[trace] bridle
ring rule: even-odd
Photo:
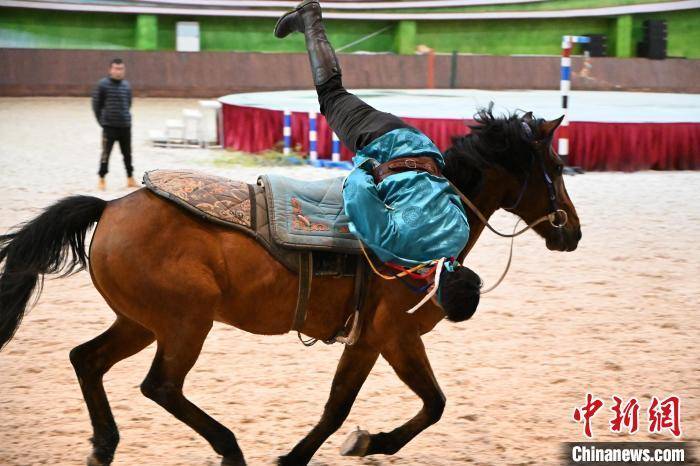
[[[521,201],[528,186],[529,179],[532,172],[532,162],[529,170],[526,176],[518,196],[517,197],[515,203],[508,207],[503,207],[504,210],[512,210],[518,207]]]
[[[543,157],[538,157],[548,193],[548,198],[550,206],[550,214],[554,214],[554,220],[550,220],[551,225],[556,228],[562,228],[568,223],[568,216],[564,210],[560,209],[557,201],[555,188],[553,182],[546,169]],[[563,219],[561,223],[555,223],[557,214],[563,214]],[[535,144],[539,145],[541,141],[536,141]]]
[[[450,185],[459,196],[464,204],[469,207],[485,226],[496,235],[506,238],[514,238],[526,232],[542,222],[548,221],[552,227],[562,229],[568,222],[568,216],[565,211],[558,206],[555,189],[551,178],[546,171],[543,158],[539,157],[541,167],[548,193],[548,199],[550,206],[550,211],[522,229],[512,234],[505,234],[498,231],[490,225],[486,218],[467,196],[462,193],[450,180],[447,180]],[[528,186],[530,177],[533,170],[534,158],[529,170],[515,203],[511,206],[503,208],[509,211],[518,207],[523,198]],[[562,220],[559,222],[556,221],[561,214]]]
[[[514,227],[512,234],[505,234],[498,231],[490,225],[488,221],[485,217],[469,198],[460,191],[451,181],[446,178],[449,184],[460,197],[463,203],[468,206],[485,226],[496,235],[506,238],[511,238],[509,257],[504,271],[496,282],[488,288],[480,291],[480,294],[485,294],[494,290],[503,281],[511,265],[513,253],[514,239],[539,224],[548,221],[553,228],[562,229],[568,222],[568,216],[564,210],[559,207],[556,197],[556,193],[553,182],[546,170],[543,157],[538,157],[547,189],[550,211],[522,229],[517,232],[517,227],[522,220],[519,218]],[[509,211],[518,207],[522,200],[527,189],[531,175],[534,170],[534,156],[529,170],[514,204],[508,207],[502,207]],[[527,128],[528,135],[532,135],[530,128],[525,122],[523,126]],[[466,252],[459,257],[459,261],[463,262]],[[558,215],[562,215],[562,220],[557,223]],[[536,140],[534,144],[539,144]]]

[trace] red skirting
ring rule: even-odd
[[[700,169],[700,123],[626,123],[572,122],[569,127],[570,147],[569,164],[588,170],[618,170],[627,171],[651,169],[665,170]],[[223,108],[225,147],[247,152],[259,152],[281,146],[283,138],[283,112],[271,110],[224,104]],[[442,151],[446,150],[451,144],[451,137],[468,133],[469,121],[450,119],[428,119],[404,118],[404,120],[429,136]],[[308,114],[304,112],[292,112],[292,142],[295,149],[302,153],[308,153]],[[320,158],[330,158],[332,144],[330,131],[324,117],[319,113],[317,123],[317,149]],[[350,160],[353,154],[348,148],[342,147],[341,160]],[[557,147],[556,137],[553,146]]]
[[[570,127],[570,164],[589,170],[628,171],[652,169],[661,170],[687,170],[700,169],[700,123],[611,123],[589,122],[571,122]]]

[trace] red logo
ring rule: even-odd
[[[610,422],[610,430],[613,432],[622,432],[622,427],[627,428],[629,433],[632,434],[638,430],[638,418],[639,406],[636,398],[631,398],[626,405],[622,409],[622,399],[617,396],[612,396],[616,404],[610,409],[615,413],[615,417]]]
[[[587,400],[584,406],[575,409],[573,417],[578,422],[584,421],[584,432],[587,437],[592,437],[591,426],[591,419],[595,414],[603,405],[603,401],[599,399],[595,399],[590,393],[587,396]]]
[[[654,433],[659,433],[666,428],[676,437],[681,436],[680,419],[680,399],[675,396],[671,396],[660,402],[657,397],[652,397],[652,401],[648,411],[648,418],[650,423],[649,432]]]
[[[680,398],[672,395],[662,400],[655,396],[652,397],[647,411],[648,433],[662,433],[666,430],[676,437],[681,437],[681,423]],[[612,395],[613,404],[610,410],[614,414],[609,423],[610,432],[621,433],[626,432],[630,434],[636,433],[639,429],[639,414],[640,406],[638,400],[632,396],[625,404],[620,396]],[[582,406],[575,408],[572,418],[578,423],[584,423],[584,436],[592,438],[592,419],[604,404],[603,400],[589,393],[586,396],[586,403]]]

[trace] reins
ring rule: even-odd
[[[514,246],[514,242],[516,235],[512,234],[511,237],[508,260],[505,269],[497,281],[490,287],[484,290],[480,290],[480,294],[486,294],[492,291],[501,284],[501,283],[505,278],[509,270],[512,261]],[[519,219],[515,224],[513,231],[515,232],[518,225],[523,219]]]
[[[553,183],[544,166],[544,161],[540,160],[549,200],[551,211],[537,219],[520,230],[516,230],[523,218],[518,219],[513,228],[513,233],[509,234],[502,233],[495,229],[471,200],[448,179],[444,178],[463,202],[489,230],[498,236],[511,239],[508,260],[504,271],[495,283],[485,290],[481,290],[479,294],[486,294],[497,288],[502,282],[506,276],[512,263],[515,238],[547,220],[553,228],[563,228],[568,222],[568,214],[557,206],[556,195]],[[393,280],[408,275],[417,270],[437,264],[435,274],[435,279],[426,296],[407,312],[412,314],[434,295],[439,285],[440,274],[445,258],[431,260],[391,276],[382,274],[374,265],[360,240],[361,251],[375,274],[386,280]],[[512,206],[505,208],[507,210],[513,209],[519,205],[524,196],[532,171],[532,162],[531,167],[515,202]],[[560,215],[562,220],[557,221]]]
[[[551,179],[548,175],[542,163],[543,173],[549,196],[549,199],[552,211],[542,216],[519,231],[517,231],[517,227],[522,220],[521,218],[515,223],[512,234],[505,234],[498,231],[490,225],[486,218],[467,196],[462,193],[450,180],[447,180],[449,184],[460,197],[463,203],[467,205],[488,229],[498,236],[511,239],[508,260],[505,269],[497,281],[491,286],[485,290],[481,290],[479,294],[486,294],[492,291],[499,286],[506,276],[512,263],[514,244],[515,237],[519,236],[532,228],[545,221],[549,221],[550,225],[556,228],[562,228],[568,223],[568,216],[565,211],[557,207],[555,193]],[[518,205],[522,199],[526,187],[528,183],[531,171],[530,171],[522,189],[514,206]],[[557,216],[561,213],[562,217],[562,221],[556,224]]]
[[[505,234],[498,231],[490,225],[488,221],[475,205],[449,180],[447,180],[450,185],[460,197],[463,202],[469,207],[486,227],[495,234],[501,237],[508,238],[513,238],[519,236],[539,224],[545,221],[549,221],[551,225],[557,228],[562,228],[567,223],[568,219],[566,212],[561,209],[557,209],[539,218],[521,230],[516,232],[515,229],[512,234]],[[559,213],[563,214],[563,222],[559,224],[554,223],[556,220]]]
[[[508,260],[504,271],[495,283],[487,289],[480,291],[480,294],[486,294],[497,288],[505,278],[512,263],[513,252],[514,248],[514,239],[529,230],[541,223],[548,221],[554,228],[561,228],[565,226],[568,221],[568,217],[565,211],[556,207],[554,203],[553,193],[553,189],[551,185],[551,180],[547,177],[545,171],[545,178],[552,203],[552,212],[544,215],[520,230],[516,230],[518,226],[523,219],[519,219],[514,226],[512,234],[508,234],[502,233],[492,227],[486,218],[470,199],[465,195],[449,180],[445,178],[449,184],[460,197],[463,203],[468,206],[485,226],[495,234],[501,237],[511,239]],[[389,276],[382,273],[374,266],[373,262],[367,253],[361,241],[360,246],[362,252],[374,273],[384,279],[391,280],[408,275],[415,271],[432,265],[437,264],[436,282],[423,299],[411,309],[405,312],[413,313],[429,299],[433,296],[437,288],[439,281],[440,270],[445,258],[435,260],[431,260],[394,275]],[[518,197],[516,206],[522,198],[524,189],[523,189]],[[562,222],[556,223],[558,214],[562,214]]]
[[[419,264],[409,269],[404,270],[394,275],[386,275],[380,272],[375,266],[373,262],[367,253],[361,240],[359,243],[361,251],[371,268],[374,273],[382,278],[386,280],[392,280],[406,276],[410,276],[414,272],[421,269],[435,264],[439,262],[439,259],[435,260],[431,260],[421,264]]]

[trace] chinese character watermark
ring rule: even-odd
[[[681,424],[681,402],[678,396],[671,395],[661,401],[657,396],[652,396],[646,415],[648,433],[662,433],[666,431],[675,437],[680,437],[682,433]],[[625,402],[620,396],[612,395],[613,405],[609,408],[613,415],[608,424],[611,432],[620,433],[626,432],[633,435],[639,430],[640,420],[640,403],[634,396]],[[592,426],[592,419],[604,405],[603,399],[598,398],[587,392],[585,404],[574,409],[573,418],[577,423],[583,423],[584,435],[589,438],[593,437]]]

